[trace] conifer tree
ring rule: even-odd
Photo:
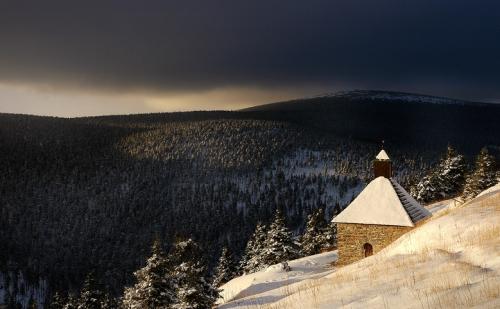
[[[322,246],[321,249],[331,250],[332,248],[336,247],[337,243],[337,224],[333,222],[330,222],[326,227],[322,235],[322,243],[321,241]]]
[[[299,257],[299,251],[292,238],[292,234],[287,228],[285,224],[284,218],[279,210],[276,213],[275,218],[268,231],[266,239],[265,246],[260,255],[260,262],[259,268],[263,268],[275,264],[279,263]]]
[[[466,164],[464,156],[460,154],[457,154],[455,150],[448,144],[446,156],[442,160],[440,166],[440,172],[438,178],[441,184],[441,190],[443,193],[444,197],[454,196],[462,191],[465,180]]]
[[[92,273],[89,273],[85,279],[84,284],[80,293],[80,296],[77,303],[77,309],[100,309],[103,298],[103,292],[99,288],[98,284],[96,282]]]
[[[491,186],[495,185],[498,181],[496,174],[495,159],[492,155],[491,156],[486,148],[482,148],[476,159],[474,171],[468,175],[464,189],[463,196],[464,200],[469,200],[475,197],[482,191],[486,189]]]
[[[309,255],[318,254],[324,246],[324,240],[323,236],[327,226],[322,208],[320,208],[308,216],[305,232],[301,238],[301,251],[303,255]]]
[[[445,156],[441,159],[439,164],[427,175],[411,190],[412,195],[420,202],[430,202],[441,198],[445,198],[455,196],[461,192],[463,188],[465,179],[466,165],[464,156],[456,153],[456,151],[450,146],[448,146]]]
[[[227,282],[231,280],[235,275],[235,268],[232,255],[229,251],[227,247],[224,247],[223,249],[217,266],[213,284],[216,288]]]
[[[265,246],[267,235],[267,227],[260,222],[259,222],[256,227],[254,232],[247,244],[242,260],[240,264],[240,269],[241,267],[243,273],[249,273],[257,271],[259,268],[259,264],[261,264],[261,254]]]
[[[64,309],[77,309],[78,307],[78,300],[76,296],[72,294],[69,294],[65,304],[63,308]]]
[[[58,292],[56,291],[52,297],[49,307],[51,309],[63,309],[66,302],[65,298]]]
[[[108,293],[105,293],[101,302],[101,309],[114,309],[118,308],[118,304],[117,300]]]
[[[434,200],[437,198],[439,190],[439,185],[437,176],[435,171],[431,171],[428,175],[424,176],[417,184],[410,192],[414,198],[420,202],[429,202]]]
[[[173,275],[175,276],[177,285],[176,292],[176,301],[171,308],[179,309],[200,309],[211,308],[219,297],[219,291],[210,283],[206,279],[206,271],[205,267],[201,261],[201,251],[198,245],[191,239],[184,241],[180,241],[176,243],[173,249],[172,255],[176,265],[173,270]]]
[[[125,289],[123,303],[124,308],[136,309],[143,308],[149,309],[158,308],[170,308],[176,299],[175,290],[175,281],[172,277],[169,271],[171,266],[169,261],[163,251],[159,240],[155,240],[152,247],[152,255],[147,259],[146,266],[134,273],[137,283],[133,286]]]

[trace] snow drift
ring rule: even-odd
[[[467,307],[500,308],[500,185],[496,185],[466,204],[458,205],[452,200],[442,202],[430,205],[429,209],[435,211],[433,218],[423,225],[404,235],[379,253],[363,260],[342,268],[329,266],[336,258],[336,252],[326,253],[291,261],[292,272],[284,272],[277,266],[272,266],[264,271],[236,278],[222,286],[224,298],[220,308],[336,308],[344,307],[353,308],[436,308],[463,308]]]

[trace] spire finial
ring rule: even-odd
[[[383,139],[381,142],[381,150],[384,150],[384,145],[385,141]]]

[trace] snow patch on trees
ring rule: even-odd
[[[464,156],[456,153],[456,151],[449,145],[445,155],[437,166],[417,184],[415,188],[412,188],[411,193],[418,201],[428,203],[440,199],[444,199],[455,196],[461,192],[464,185],[466,169],[466,164]]]
[[[494,185],[498,183],[499,181],[497,174],[495,162],[495,158],[488,152],[487,148],[483,148],[480,152],[476,159],[474,169],[467,177],[463,194],[463,198],[466,200],[469,200],[475,197],[482,191],[489,187]]]

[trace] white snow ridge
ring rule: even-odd
[[[453,200],[439,202],[427,207],[435,213],[428,221],[412,230],[378,253],[353,264],[340,268],[331,265],[336,259],[336,251],[307,257],[289,262],[292,272],[283,272],[278,265],[272,266],[266,270],[236,278],[222,286],[224,299],[221,301],[220,308],[267,308],[271,309],[292,308],[424,308],[500,308],[500,185],[496,185],[466,204],[459,205]]]

